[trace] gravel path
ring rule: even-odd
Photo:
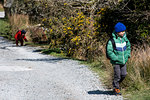
[[[23,46],[24,47],[16,47],[13,43],[6,40],[1,37],[0,38],[0,58],[1,56],[0,63],[0,100],[120,100],[124,99],[120,96],[118,96],[112,95],[112,92],[107,90],[104,88],[99,80],[99,77],[94,73],[90,71],[88,67],[84,65],[80,65],[78,61],[67,59],[58,58],[46,55],[41,54],[35,51],[39,48]]]

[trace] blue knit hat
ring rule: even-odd
[[[22,29],[21,34],[26,34],[26,32],[27,31],[23,30]]]
[[[115,27],[115,32],[121,32],[126,30],[126,27],[123,23],[119,22],[115,25],[114,29]]]

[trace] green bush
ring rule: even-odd
[[[10,35],[10,27],[9,23],[7,19],[0,19],[0,27],[1,25],[0,30],[0,34],[6,35]]]

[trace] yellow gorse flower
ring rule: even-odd
[[[48,19],[45,18],[41,21],[46,21]]]
[[[52,32],[54,30],[52,29],[49,31]]]
[[[106,10],[106,8],[101,8],[99,12],[96,13],[98,14],[102,14],[103,15]]]
[[[72,42],[80,41],[81,40],[80,36],[77,36],[71,39]]]
[[[71,27],[68,27],[68,30],[71,30]]]
[[[69,55],[70,54],[72,49],[70,47],[69,51]]]
[[[64,6],[68,5],[66,4],[68,3],[64,3]]]
[[[63,20],[63,21],[67,18],[65,17],[61,19]]]
[[[81,27],[79,26],[83,26],[83,24],[79,24],[78,26]]]
[[[72,35],[73,35],[73,32],[71,31],[68,32]]]

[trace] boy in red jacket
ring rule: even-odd
[[[25,36],[26,32],[25,30],[19,30],[15,35],[16,42],[16,46],[18,46],[18,41],[22,42],[21,43],[21,46],[23,46],[24,39],[26,42],[27,40]]]

